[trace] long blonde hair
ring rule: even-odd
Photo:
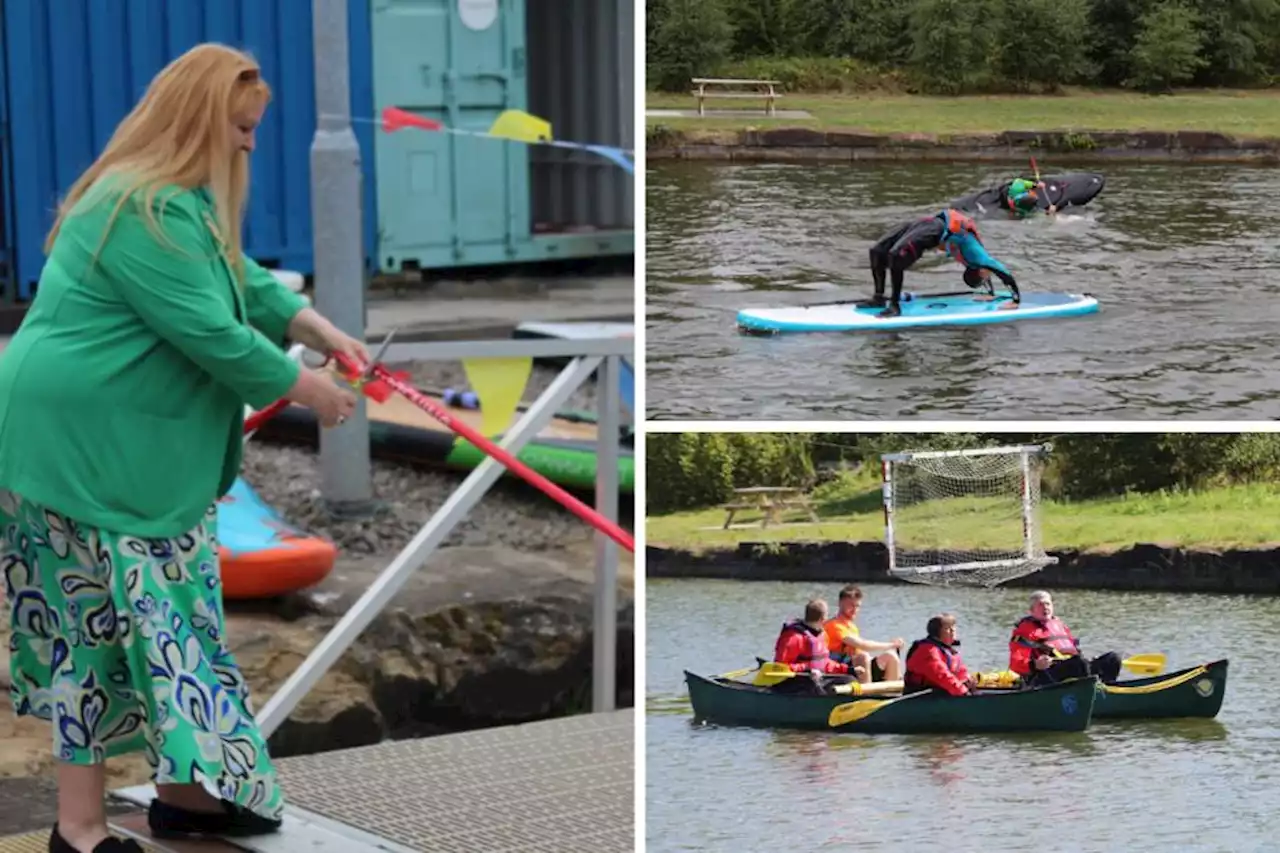
[[[272,96],[255,60],[249,54],[220,44],[208,43],[196,46],[174,60],[155,77],[134,109],[121,121],[102,153],[72,186],[63,201],[44,248],[48,255],[68,213],[103,175],[122,178],[112,189],[122,193],[104,229],[104,240],[121,208],[140,190],[140,206],[151,229],[159,236],[160,230],[152,207],[162,186],[176,185],[189,189],[208,186],[214,200],[218,238],[238,276],[243,277],[241,230],[248,196],[249,153],[232,148],[229,129],[233,119],[266,106]]]

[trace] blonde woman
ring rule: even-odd
[[[340,425],[356,405],[353,393],[290,360],[280,348],[286,339],[367,361],[368,353],[241,253],[241,232],[255,132],[271,94],[252,58],[219,44],[197,46],[161,71],[98,158],[68,192],[46,245],[48,257],[31,310],[0,360],[0,562],[12,611],[11,694],[17,714],[51,720],[59,790],[57,822],[50,837],[50,853],[142,853],[137,843],[109,837],[104,813],[105,759],[128,752],[146,752],[159,791],[148,818],[156,836],[263,834],[278,829],[284,803],[266,745],[254,720],[247,687],[226,645],[216,548],[215,499],[226,493],[240,469],[243,404],[261,407],[283,396],[313,409],[325,427]]]

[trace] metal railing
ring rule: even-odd
[[[598,375],[596,510],[608,520],[618,521],[618,465],[621,429],[620,358],[634,356],[633,338],[601,338],[578,340],[495,340],[392,344],[383,360],[389,364],[411,360],[451,360],[492,357],[573,357],[557,377],[505,434],[499,446],[514,455],[550,423],[574,392],[594,374]],[[475,468],[264,706],[257,719],[265,738],[271,735],[387,605],[412,575],[428,559],[503,473],[502,465],[490,457]],[[597,532],[593,630],[593,668],[592,711],[601,712],[615,709],[618,545],[603,533]]]

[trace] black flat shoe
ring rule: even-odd
[[[114,837],[110,837],[98,843],[90,853],[146,853],[136,841],[119,839]],[[55,825],[52,831],[49,842],[49,853],[79,853],[79,851],[63,838]]]
[[[148,810],[148,825],[154,837],[174,839],[198,836],[209,836],[242,837],[274,833],[280,829],[282,821],[266,818],[225,800],[221,801],[225,811],[221,813],[207,813],[190,811],[162,802],[157,798],[152,800]]]

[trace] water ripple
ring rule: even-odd
[[[1085,210],[1055,220],[989,221],[982,225],[987,244],[1019,274],[1025,290],[1089,291],[1101,299],[1102,312],[1081,318],[961,329],[927,329],[868,335],[809,335],[772,339],[737,336],[734,313],[749,304],[804,304],[869,293],[868,248],[888,227],[937,203],[1003,177],[1001,170],[967,164],[662,164],[647,170],[647,401],[651,417],[704,419],[945,418],[1059,419],[1144,418],[1266,419],[1280,417],[1280,337],[1274,333],[1280,287],[1280,219],[1270,213],[1280,195],[1280,176],[1274,169],[1213,165],[1108,165],[1106,191]],[[921,262],[908,276],[908,289],[953,290],[957,267],[945,262]]]
[[[1280,689],[1270,648],[1256,639],[1271,635],[1280,617],[1280,598],[1059,591],[1054,601],[1088,650],[1166,651],[1172,669],[1229,656],[1231,681],[1218,719],[1095,724],[1087,733],[992,736],[874,736],[720,728],[691,722],[682,672],[719,673],[749,665],[753,654],[768,655],[780,625],[814,594],[834,600],[837,584],[653,580],[646,587],[648,629],[646,745],[647,851],[687,851],[858,849],[908,853],[934,845],[953,853],[999,850],[1070,850],[1074,853],[1111,853],[1118,850],[1247,853],[1275,849],[1280,817],[1274,807],[1280,784]],[[1025,606],[1025,590],[937,590],[925,587],[869,586],[860,626],[869,638],[917,637],[929,615],[942,609],[958,613],[966,661],[975,669],[1001,668],[1009,629]]]

